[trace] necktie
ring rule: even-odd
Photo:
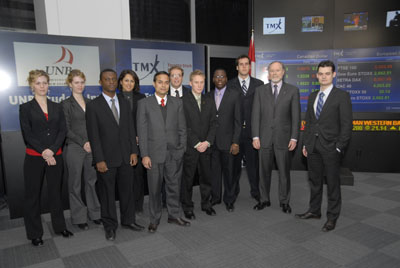
[[[196,96],[196,100],[200,111],[201,111],[201,94],[200,96]]]
[[[275,102],[276,102],[278,95],[278,85],[275,84],[273,87],[274,87],[274,92],[273,93]]]
[[[221,91],[220,93],[217,89],[216,104],[216,108],[218,111],[220,103]]]
[[[165,105],[165,100],[163,99],[161,99],[161,106],[164,107]]]
[[[178,97],[180,97],[179,92],[178,90],[175,90],[176,97],[180,98]]]
[[[316,118],[319,119],[320,115],[321,112],[324,104],[324,99],[323,101],[324,94],[322,91],[319,95],[319,97],[317,105],[316,114]]]
[[[119,123],[119,118],[118,111],[115,104],[115,99],[111,99],[112,104],[111,105],[111,109],[114,117],[117,123],[118,125]]]
[[[242,90],[244,95],[248,94],[247,93],[247,89],[246,82],[245,80],[242,80]]]

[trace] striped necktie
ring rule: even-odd
[[[114,117],[118,125],[119,123],[119,118],[118,111],[115,104],[115,99],[113,99],[115,98],[111,99],[112,104],[111,105],[111,109]]]
[[[317,105],[316,114],[315,114],[317,119],[319,119],[320,115],[321,112],[324,104],[324,99],[323,99],[325,95],[322,91],[319,95],[319,97]]]
[[[242,80],[242,90],[244,95],[246,95],[248,90],[246,85],[246,81],[244,80]]]

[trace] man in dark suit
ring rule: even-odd
[[[283,213],[291,213],[291,208],[289,204],[290,196],[290,175],[291,153],[296,147],[299,133],[300,123],[300,103],[299,88],[282,81],[285,74],[285,68],[282,62],[274,61],[268,67],[269,77],[270,83],[257,88],[255,93],[252,114],[252,125],[253,145],[255,149],[259,150],[260,180],[260,187],[261,197],[259,202],[253,209],[260,210],[270,205],[270,194],[271,176],[274,158],[279,172],[279,200]]]
[[[102,94],[92,101],[87,105],[86,118],[88,137],[92,148],[93,158],[97,172],[98,179],[97,184],[98,195],[101,206],[101,216],[105,232],[106,239],[111,241],[115,239],[115,234],[118,224],[115,201],[115,187],[117,184],[120,203],[121,221],[121,225],[135,231],[140,231],[145,228],[135,223],[135,214],[132,178],[134,170],[130,167],[137,164],[137,157],[138,149],[136,143],[136,136],[129,104],[122,96],[116,96],[117,80],[117,75],[115,71],[110,69],[106,69],[101,72],[99,81],[102,88]]]
[[[224,182],[224,189],[223,200],[229,213],[234,210],[234,203],[236,200],[236,187],[237,182],[234,177],[234,156],[239,153],[239,145],[241,128],[240,107],[240,93],[235,90],[227,88],[227,78],[226,71],[222,69],[218,69],[214,71],[213,80],[216,88],[208,94],[214,101],[217,111],[217,125],[215,141],[212,147],[211,166],[213,176],[212,185],[212,203],[215,204],[221,203],[222,183],[222,177]]]
[[[320,218],[323,189],[324,176],[326,176],[327,192],[328,196],[327,217],[327,221],[323,226],[322,231],[326,232],[335,229],[336,223],[340,213],[341,205],[340,172],[340,162],[342,157],[351,137],[352,127],[352,108],[350,94],[333,86],[333,80],[336,75],[334,62],[329,61],[323,61],[319,63],[317,70],[317,76],[320,86],[320,90],[311,93],[308,100],[304,138],[303,154],[307,159],[309,175],[309,181],[311,193],[308,212],[301,214],[296,214],[296,217],[302,219]]]
[[[169,74],[161,70],[154,75],[153,83],[155,90],[155,95],[139,101],[137,116],[137,120],[139,143],[142,159],[143,166],[147,169],[149,194],[149,205],[150,223],[148,229],[151,234],[156,231],[159,224],[162,212],[161,201],[161,185],[164,178],[165,182],[168,215],[168,223],[172,223],[182,226],[190,226],[190,222],[185,221],[181,217],[180,195],[183,161],[183,155],[186,149],[187,138],[186,133],[186,124],[183,109],[182,100],[178,98],[167,96],[169,85]]]
[[[250,76],[250,58],[246,55],[241,55],[236,60],[236,68],[238,72],[238,76],[227,82],[227,87],[235,90],[240,93],[241,99],[241,125],[242,127],[240,141],[240,152],[235,158],[235,181],[237,181],[237,186],[236,195],[238,195],[240,190],[239,184],[242,168],[242,160],[245,164],[250,187],[250,193],[252,198],[254,198],[258,203],[260,199],[259,182],[258,150],[254,149],[252,144],[251,123],[251,116],[255,89],[264,83],[260,80]]]
[[[179,66],[177,65],[173,65],[175,66],[170,67],[168,71],[170,80],[170,87],[169,92],[168,94],[172,96],[181,98],[185,95],[191,92],[190,89],[182,85],[183,81],[184,70]]]
[[[199,70],[195,70],[190,75],[190,84],[193,91],[183,96],[183,104],[186,121],[187,131],[187,149],[184,155],[184,165],[183,170],[184,174],[182,182],[182,204],[184,212],[186,218],[191,219],[195,219],[195,215],[193,211],[194,205],[192,198],[193,185],[196,171],[199,171],[199,182],[201,197],[201,208],[208,215],[212,216],[216,214],[215,210],[212,207],[210,198],[211,196],[211,151],[210,146],[214,143],[216,128],[216,110],[213,99],[208,95],[202,95],[205,82],[205,76],[203,72]]]

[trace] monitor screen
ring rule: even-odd
[[[344,14],[344,30],[346,31],[350,31],[367,30],[368,20],[368,12],[358,12],[356,13],[352,13]]]
[[[391,28],[400,28],[400,10],[396,10],[398,11],[389,11],[387,12],[386,27]]]
[[[302,17],[302,32],[323,32],[324,20],[324,16],[305,16],[307,17]]]

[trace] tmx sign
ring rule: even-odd
[[[263,18],[263,35],[281,34],[285,34],[285,17],[265,17],[267,18]]]

